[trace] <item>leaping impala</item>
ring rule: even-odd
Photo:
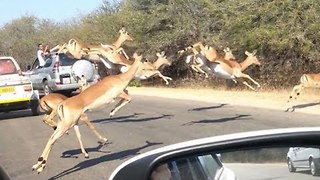
[[[32,166],[32,170],[37,170],[38,173],[42,172],[46,165],[48,158],[50,152],[54,143],[69,129],[74,126],[78,124],[80,116],[84,113],[96,109],[102,106],[110,103],[122,93],[129,83],[133,78],[141,64],[142,56],[134,53],[133,57],[135,60],[133,64],[127,72],[116,75],[107,76],[100,81],[94,84],[85,90],[81,93],[75,96],[69,98],[64,101],[58,106],[58,110],[59,120],[57,124],[57,128],[49,139],[43,151],[36,164]],[[80,136],[79,128],[75,128],[77,134]],[[83,153],[87,156],[86,152]]]
[[[43,120],[44,123],[51,127],[55,130],[57,128],[57,124],[54,120],[54,119],[57,114],[57,108],[60,103],[67,99],[68,99],[68,97],[58,93],[51,93],[41,98],[39,103],[40,107],[44,110],[45,114]],[[94,127],[89,120],[87,115],[85,113],[83,114],[82,114],[79,120],[84,123],[88,126],[90,130],[92,130],[95,135],[105,144],[108,140],[100,135]],[[84,77],[78,77],[78,82],[80,85],[80,90],[81,92],[88,88],[90,86]],[[83,146],[80,147],[83,153]],[[81,140],[78,141],[81,142]]]
[[[169,83],[168,79],[169,80],[173,80],[172,79],[171,77],[164,76],[159,70],[160,67],[164,65],[168,65],[169,66],[173,63],[165,56],[165,52],[163,51],[160,53],[156,53],[157,59],[154,63],[152,63],[148,61],[144,62],[139,70],[136,74],[134,78],[138,80],[144,80],[149,78],[152,77],[158,76],[162,78],[166,83],[167,86]],[[125,72],[126,70],[127,69],[121,68],[121,72]]]
[[[132,41],[133,39],[129,34],[123,26],[119,31],[120,35],[116,41],[110,45],[105,44],[95,45],[88,45],[81,43],[74,39],[70,39],[67,44],[66,42],[64,45],[55,47],[54,49],[59,49],[58,52],[69,53],[73,56],[78,59],[80,59],[85,56],[86,57],[93,60],[100,60],[100,56],[98,55],[102,55],[105,59],[106,58],[110,61],[115,64],[121,64],[126,65],[131,63],[132,65],[132,62],[128,60],[128,56],[127,55],[121,46],[125,41]],[[118,55],[119,53],[125,57],[126,58],[120,58]],[[108,53],[108,51],[112,51],[115,53]]]
[[[165,56],[165,52],[163,51],[160,53],[156,53],[156,54],[158,58],[154,63],[147,62],[143,62],[143,63],[136,74],[134,78],[134,79],[143,80],[147,79],[151,77],[158,76],[162,78],[166,83],[167,86],[169,84],[168,80],[172,80],[172,78],[162,75],[162,73],[158,70],[161,66],[166,65],[170,66],[171,65],[171,61]],[[131,101],[131,96],[129,96],[128,91],[124,89],[124,92],[118,97],[120,100],[117,104],[114,109],[112,109],[110,113],[110,117],[114,116],[115,113]],[[123,72],[127,71],[126,67],[125,68],[121,68],[119,69]]]
[[[199,52],[195,49],[193,49],[193,54],[187,56],[185,62],[190,65],[191,69],[198,73],[204,74],[206,78],[208,78],[208,74],[202,69],[204,69],[204,65],[202,60],[197,58],[196,55]],[[224,50],[225,54],[224,59],[227,60],[235,60],[235,58],[230,48],[228,47],[225,49]],[[193,48],[185,48],[187,49],[178,51],[179,56],[180,55],[185,52]],[[220,56],[220,55],[216,54],[215,56],[216,58],[214,59],[215,61],[217,57],[222,58]],[[209,55],[205,55],[205,52],[201,51],[201,53],[205,56],[211,56]],[[215,49],[214,52],[216,52]]]
[[[201,69],[208,73],[214,74],[216,76],[225,79],[232,79],[235,83],[240,78],[244,78],[248,79],[258,86],[256,87],[260,88],[260,84],[254,80],[248,75],[242,72],[243,71],[248,67],[253,64],[259,65],[261,64],[257,57],[255,55],[257,51],[255,49],[253,53],[249,53],[247,50],[245,53],[248,57],[240,63],[237,62],[232,60],[226,60],[222,58],[218,59],[214,61],[213,62],[208,60],[204,55],[198,52],[195,48],[191,46],[189,49],[192,49],[193,52],[199,61],[202,61],[201,65],[202,63]],[[249,85],[246,81],[242,81],[242,83],[251,89],[255,91],[256,89]]]
[[[297,85],[293,87],[293,89],[289,97],[288,102],[289,103],[294,99],[296,100],[299,95],[300,95],[301,91],[305,88],[320,88],[320,73],[315,73],[317,74],[303,74],[300,78],[300,84]],[[286,109],[288,110],[285,111],[289,111],[292,107],[292,111],[294,111],[294,109],[292,106]]]

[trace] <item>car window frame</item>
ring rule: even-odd
[[[53,59],[49,57],[49,59],[48,57],[45,61],[45,63],[43,67],[43,68],[47,68],[51,66],[53,62]]]
[[[12,59],[8,58],[3,58],[5,59],[0,59],[0,61],[10,61],[14,69],[14,71],[7,73],[2,74],[0,71],[0,75],[7,75],[14,74],[18,74],[18,70],[16,66],[16,65]]]

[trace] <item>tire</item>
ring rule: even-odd
[[[68,97],[71,97],[73,93],[73,91],[67,90],[63,91],[61,91],[61,95],[62,94]]]
[[[309,162],[311,174],[314,176],[316,176],[320,175],[320,169],[319,164],[318,164],[312,159],[311,158]]]
[[[47,95],[53,92],[49,86],[47,81],[44,81],[43,83],[43,87],[44,95]]]
[[[37,116],[41,113],[40,112],[39,100],[31,100],[30,107],[31,107],[31,111],[33,116]]]
[[[294,167],[292,162],[290,158],[288,158],[287,163],[289,172],[296,172],[296,168]]]

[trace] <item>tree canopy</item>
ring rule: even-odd
[[[172,66],[166,69],[166,73],[178,80],[190,76],[190,71],[184,63],[183,56],[178,56],[177,51],[182,49],[196,42],[201,41],[216,48],[222,55],[224,47],[230,47],[235,55],[240,61],[245,58],[245,51],[258,50],[258,55],[262,64],[260,68],[254,67],[248,69],[248,73],[260,81],[273,87],[286,86],[294,84],[302,73],[314,73],[319,71],[320,67],[319,53],[320,43],[320,20],[319,16],[320,6],[320,1],[312,0],[299,1],[285,0],[280,1],[272,0],[127,0],[110,2],[105,0],[100,7],[88,15],[71,22],[55,23],[47,19],[42,19],[32,16],[24,16],[7,24],[0,29],[0,55],[12,55],[23,65],[29,64],[35,59],[37,42],[48,44],[52,47],[67,42],[71,37],[90,44],[111,43],[118,37],[117,31],[124,25],[135,41],[126,43],[122,47],[131,54],[136,49],[143,49],[150,60],[155,58],[155,53],[163,50],[175,62]]]

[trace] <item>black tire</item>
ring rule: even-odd
[[[320,169],[319,164],[318,164],[312,159],[311,158],[309,162],[311,174],[314,176],[319,176],[320,174]]]
[[[292,162],[290,158],[288,158],[287,163],[289,172],[296,172],[296,168],[294,167]]]
[[[61,95],[62,94],[68,97],[71,97],[73,93],[73,91],[69,90],[64,90],[66,91],[61,91]]]
[[[39,100],[31,100],[30,107],[31,107],[31,111],[33,116],[37,116],[41,113],[40,112]]]
[[[43,83],[43,87],[44,95],[47,95],[53,92],[49,86],[47,81],[44,81]]]

